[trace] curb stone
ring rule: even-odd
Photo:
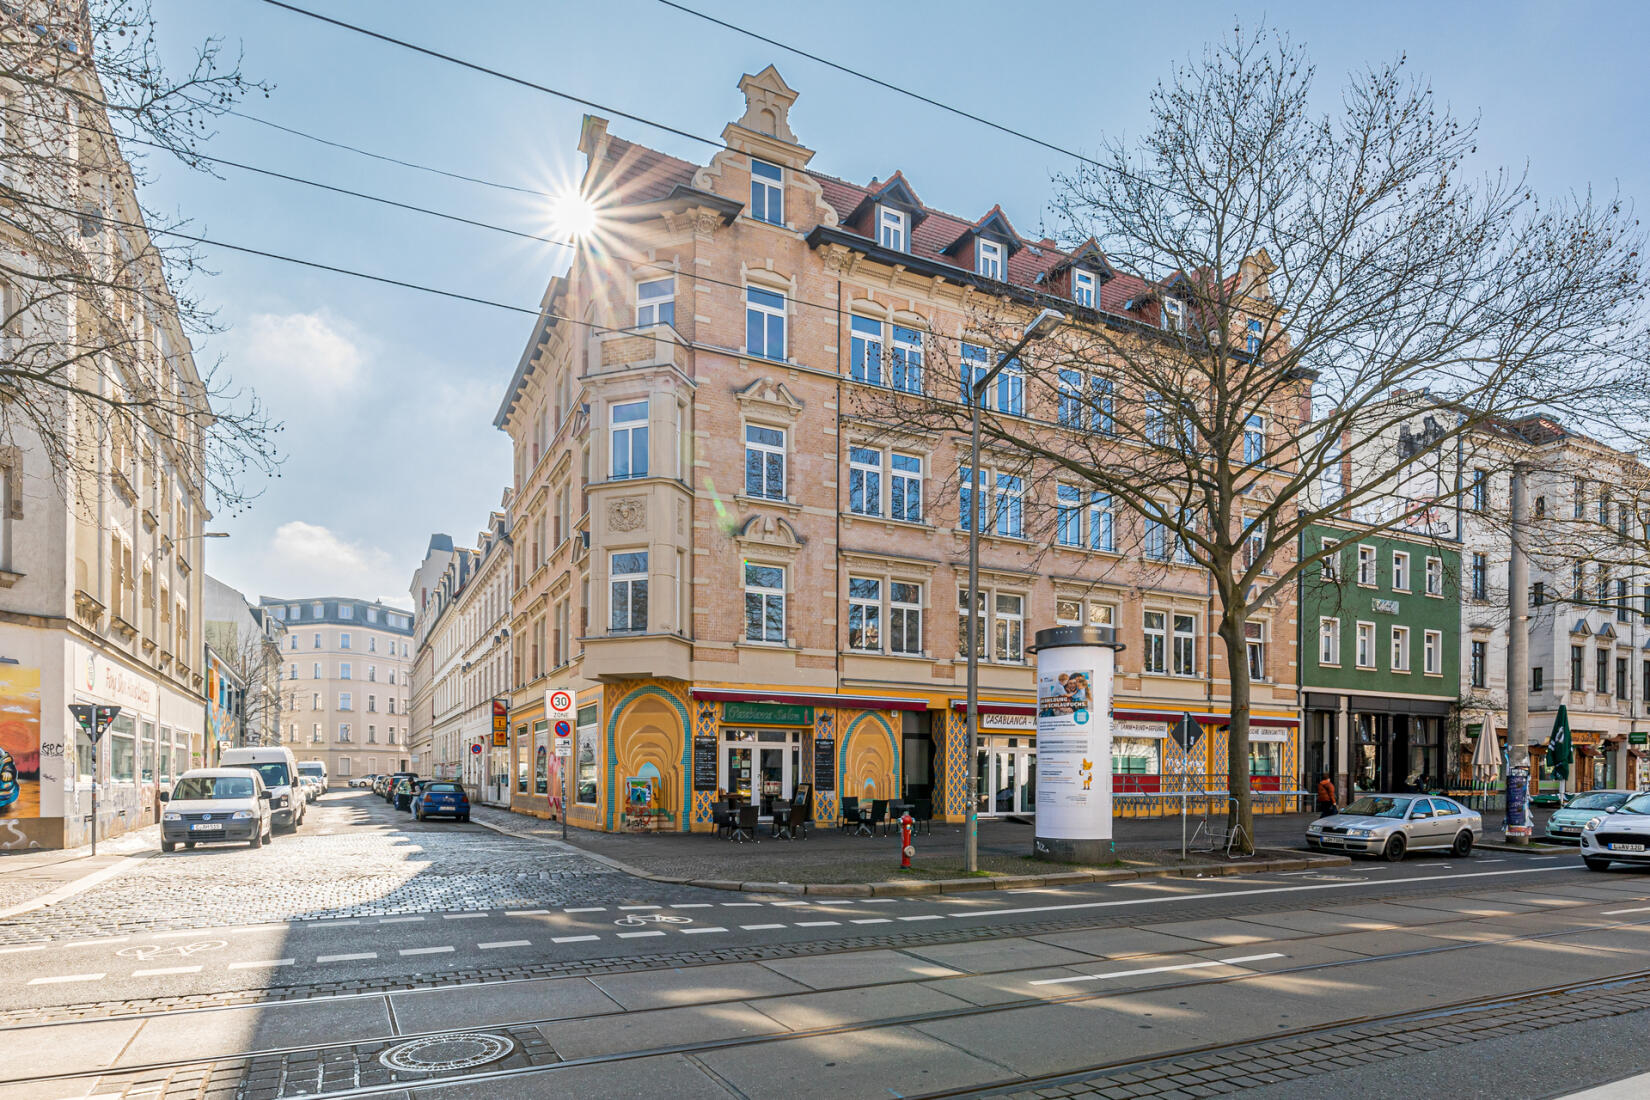
[[[735,892],[848,897],[954,893],[1124,881],[1143,878],[1206,877],[1302,870],[1313,870],[1352,866],[1351,857],[1326,854],[1295,854],[1286,849],[1259,849],[1287,854],[1262,860],[1177,867],[1162,865],[1143,868],[1052,872],[1046,875],[856,883],[790,883],[697,879],[651,873],[571,843],[512,830],[474,817],[473,822],[490,830],[523,839],[564,843],[588,858],[636,878],[661,884],[684,885]],[[1504,850],[1480,843],[1484,850]],[[1510,849],[1523,852],[1537,849]]]

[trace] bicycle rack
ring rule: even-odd
[[[1232,826],[1238,799],[1229,796],[1226,800],[1225,824],[1211,825],[1206,810],[1204,818],[1192,836],[1190,850],[1207,853],[1222,849],[1228,859],[1239,858],[1252,858],[1252,853],[1239,852],[1234,856],[1234,849],[1249,835],[1240,822]],[[1197,846],[1200,838],[1208,845],[1201,847]]]

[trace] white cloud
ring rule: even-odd
[[[379,600],[405,607],[411,606],[405,591],[410,571],[404,562],[380,548],[344,539],[327,527],[302,521],[290,521],[277,527],[256,571],[256,591],[281,596],[337,595]]]
[[[324,309],[312,312],[254,314],[234,330],[235,349],[230,360],[231,373],[255,386],[267,399],[280,400],[270,395],[313,398],[331,396],[354,389],[364,380],[366,359],[361,343],[346,324],[331,317]],[[295,410],[277,408],[277,415],[291,415]]]

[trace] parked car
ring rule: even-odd
[[[413,798],[411,804],[412,813],[416,820],[422,821],[431,816],[440,815],[452,816],[460,822],[468,822],[470,813],[470,802],[461,784],[450,781],[430,781],[422,785]]]
[[[393,805],[395,803],[397,787],[401,780],[417,781],[418,777],[416,773],[408,772],[397,772],[390,775],[384,791],[385,800]]]
[[[197,843],[217,841],[244,841],[254,848],[260,848],[273,834],[272,792],[266,787],[259,772],[247,767],[193,768],[178,778],[170,790],[162,789],[159,796],[163,804],[161,849],[165,852],[173,852],[179,842],[193,849]]]
[[[371,788],[378,777],[374,774],[370,774],[365,776],[356,777],[350,780],[349,787],[353,789],[362,788]]]
[[[390,800],[396,810],[410,810],[412,801],[419,789],[428,781],[421,781],[411,776],[404,776],[396,780]]]
[[[319,780],[310,775],[300,775],[299,779],[302,791],[306,802],[313,803],[319,796],[321,789]]]
[[[1408,851],[1445,849],[1462,858],[1470,855],[1475,839],[1482,835],[1482,815],[1446,797],[1405,794],[1368,794],[1360,796],[1336,814],[1316,820],[1307,827],[1306,841],[1310,848],[1379,856],[1391,862],[1400,861]]]
[[[0,809],[9,806],[18,799],[21,790],[17,775],[17,768],[15,760],[4,748],[0,746]]]
[[[299,774],[313,777],[319,782],[319,794],[324,794],[329,788],[329,780],[325,762],[320,760],[299,761],[298,768]]]
[[[249,767],[259,772],[264,784],[270,790],[274,827],[295,829],[303,823],[307,802],[301,792],[296,758],[291,749],[284,746],[260,746],[225,750],[219,755],[219,767]]]
[[[1595,790],[1574,795],[1562,807],[1551,815],[1546,824],[1545,839],[1561,843],[1579,843],[1583,828],[1588,821],[1602,814],[1608,814],[1620,808],[1635,792],[1616,790]]]
[[[1615,811],[1597,815],[1584,824],[1579,850],[1588,870],[1604,871],[1614,862],[1650,864],[1650,792],[1640,792],[1629,798]]]
[[[375,796],[384,797],[386,793],[390,780],[390,776],[386,774],[381,774],[374,777],[372,784],[370,789]]]

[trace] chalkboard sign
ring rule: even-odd
[[[835,791],[835,758],[834,739],[817,737],[814,740],[814,787],[819,791]]]
[[[717,763],[716,753],[717,741],[713,738],[693,738],[692,777],[693,791],[714,791],[718,788]]]

